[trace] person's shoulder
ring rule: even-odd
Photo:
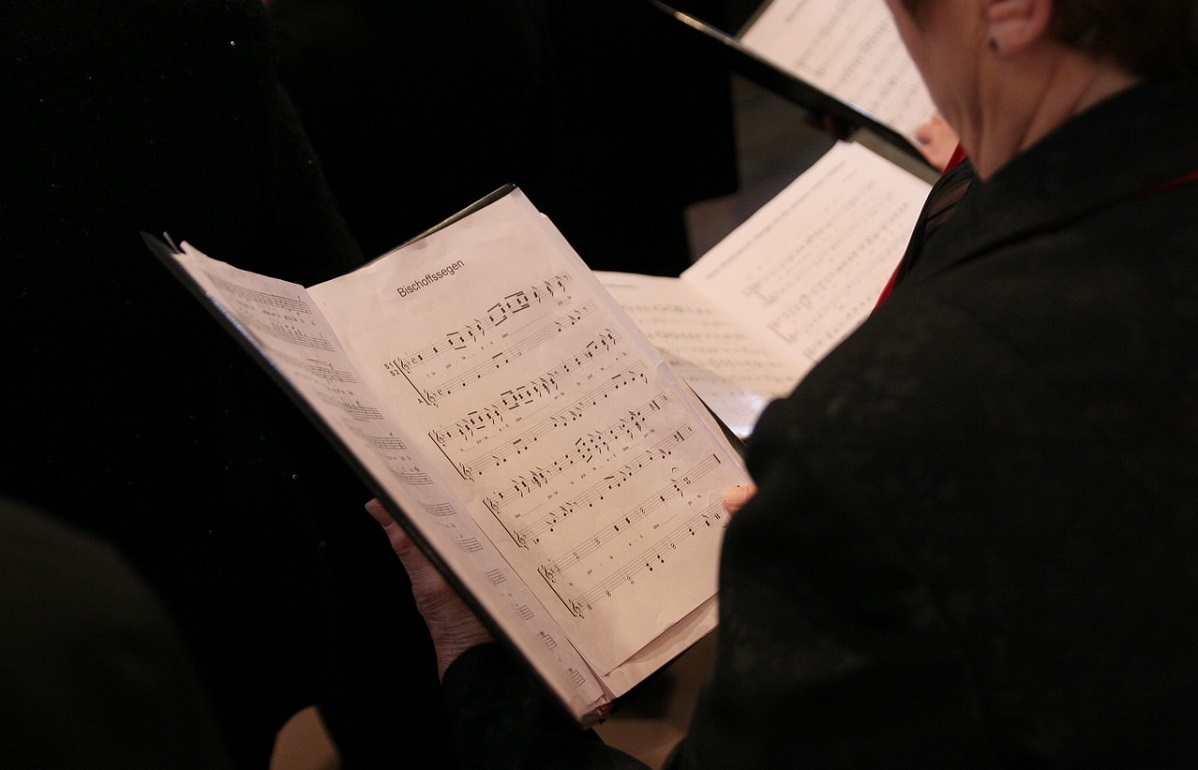
[[[98,537],[64,522],[20,501],[0,496],[0,548],[5,552],[14,554],[15,559],[0,559],[0,568],[10,571],[19,570],[21,560],[32,559],[39,551],[48,550],[72,553],[73,560],[118,562],[119,558],[109,545]]]
[[[171,618],[152,591],[113,545],[42,510],[0,497],[0,627],[0,700],[7,704],[0,739],[6,761],[22,767],[156,768],[164,766],[210,770],[229,767],[208,700]]]
[[[73,625],[90,622],[111,612],[130,615],[143,609],[153,614],[161,612],[158,601],[118,550],[99,536],[22,502],[0,497],[0,582],[5,588],[1,599],[7,612],[24,611],[36,613],[44,627]]]

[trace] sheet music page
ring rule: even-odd
[[[767,339],[745,327],[740,321],[678,278],[613,272],[596,272],[597,277],[653,343],[659,347],[664,359],[737,436],[745,438],[750,434],[761,411],[772,397],[789,392],[797,380],[796,370],[786,362],[787,354],[770,345]]]
[[[892,16],[882,0],[772,0],[740,36],[741,42],[775,65],[796,75],[842,101],[856,106],[918,145],[914,137],[915,129],[934,115],[935,107],[916,66],[905,49]]]
[[[207,257],[186,243],[177,260],[296,389],[374,477],[380,480],[426,538],[439,545],[438,552],[475,596],[508,631],[514,644],[533,661],[575,714],[584,716],[606,699],[605,690],[550,615],[447,492],[448,487],[438,482],[431,462],[418,451],[406,430],[393,422],[348,358],[339,340],[302,286],[238,269]]]
[[[766,335],[772,345],[786,349],[797,380],[867,317],[902,257],[931,185],[860,145],[842,141],[682,274],[682,280],[703,292],[711,300],[735,313],[744,323]]]
[[[746,437],[768,400],[787,395],[814,365],[868,316],[902,255],[931,185],[859,145],[842,141],[676,279],[606,273],[600,278],[676,370],[736,434]]]
[[[715,594],[718,550],[726,520],[721,490],[747,478],[739,459],[713,423],[550,223],[517,191],[470,216],[343,277],[308,289],[342,340],[364,381],[423,451],[435,458],[433,472],[447,483],[488,541],[524,576],[532,591],[597,673],[607,674]]]

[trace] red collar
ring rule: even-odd
[[[946,173],[952,169],[969,155],[962,145],[958,142],[942,173]]]

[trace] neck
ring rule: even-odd
[[[1081,113],[1135,84],[1139,80],[1120,67],[1100,62],[1068,49],[1059,48],[1039,60],[1031,62],[1023,72],[1012,71],[995,109],[981,116],[974,147],[970,153],[979,176],[988,177],[1012,159]]]

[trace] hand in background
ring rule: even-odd
[[[935,113],[929,120],[916,129],[917,147],[927,160],[938,170],[943,171],[946,167],[959,141],[957,133],[943,119],[939,113]]]
[[[424,619],[434,643],[439,677],[443,678],[447,669],[466,649],[495,640],[493,636],[377,499],[371,499],[365,506],[367,511],[384,528],[393,549],[409,575],[417,608]]]
[[[838,118],[820,112],[810,111],[804,116],[804,120],[808,125],[825,132],[838,141],[848,140],[853,132],[853,127]]]

